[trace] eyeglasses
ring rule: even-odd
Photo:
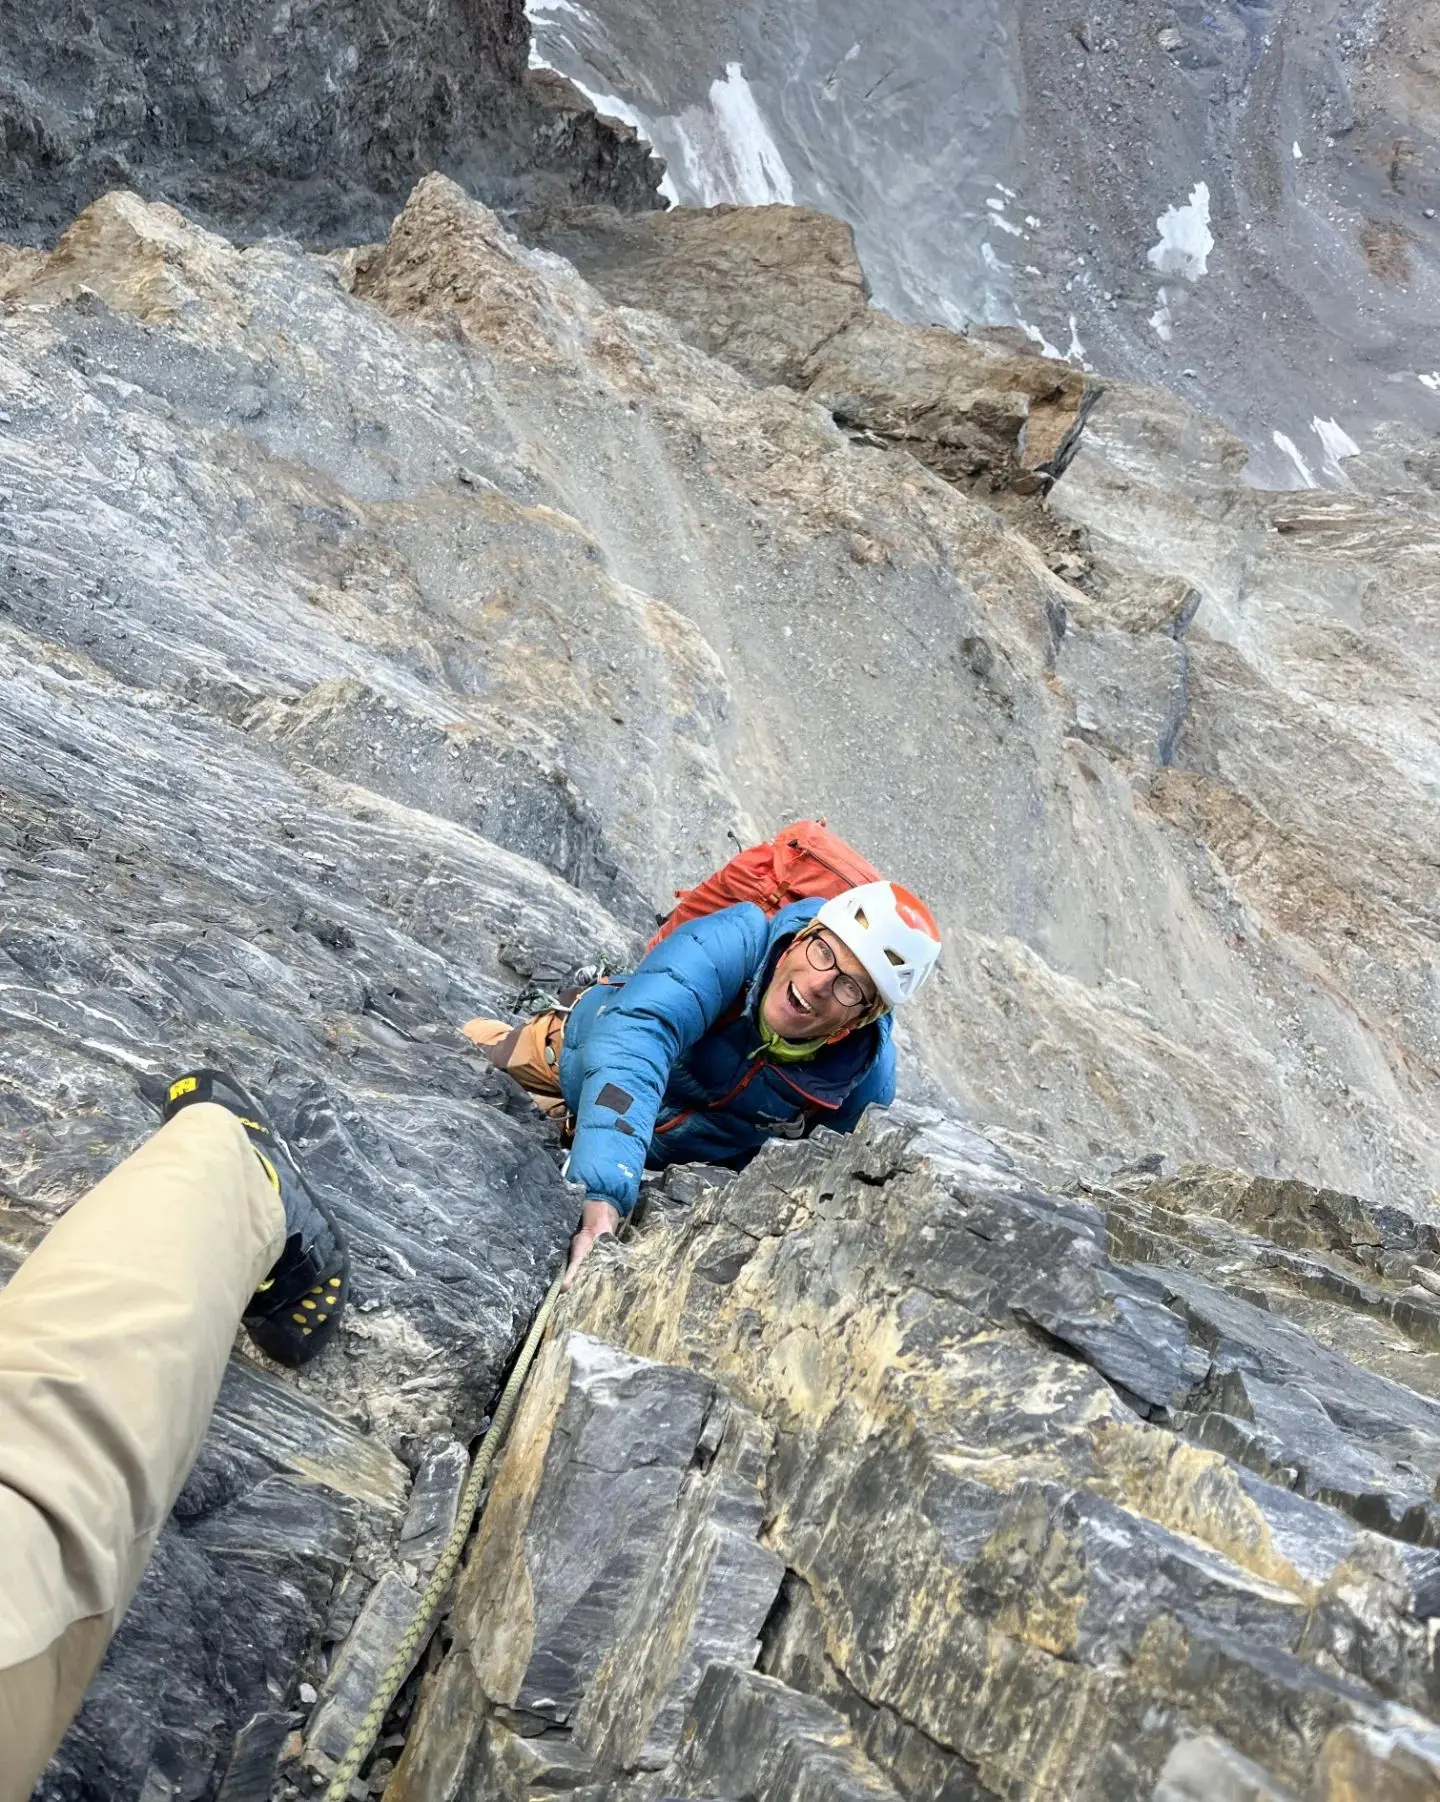
[[[835,975],[830,985],[830,991],[836,1002],[847,1008],[874,1006],[874,1000],[855,978],[844,972]],[[823,971],[836,971],[838,962],[836,952],[827,939],[815,934],[803,940],[807,959],[813,968]]]

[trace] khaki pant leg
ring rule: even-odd
[[[283,1209],[237,1120],[215,1104],[187,1107],[58,1221],[0,1294],[0,1802],[24,1802],[67,1725],[129,1600],[205,1432],[243,1307],[284,1245]]]

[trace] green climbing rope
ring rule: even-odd
[[[352,1783],[375,1740],[391,1703],[434,1629],[439,1606],[451,1584],[479,1504],[481,1492],[492,1461],[502,1445],[522,1389],[560,1294],[561,1279],[557,1276],[534,1319],[494,1413],[490,1427],[476,1453],[461,1496],[455,1525],[438,1563],[422,1595],[416,1614],[379,1682],[370,1703],[325,1792],[324,1802],[345,1802]]]

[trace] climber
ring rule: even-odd
[[[643,1166],[700,1160],[740,1168],[772,1137],[802,1137],[816,1124],[852,1131],[867,1106],[893,1099],[895,1063],[889,1010],[913,997],[938,962],[940,933],[928,909],[904,888],[882,880],[849,889],[833,898],[795,901],[770,917],[748,902],[689,920],[655,943],[628,978],[603,980],[584,991],[569,1009],[552,1009],[515,1028],[495,1020],[473,1019],[462,1029],[497,1065],[532,1091],[547,1111],[565,1110],[574,1126],[566,1174],[586,1192],[580,1223],[572,1241],[566,1286],[597,1239],[614,1231],[636,1202]]]
[[[348,1286],[348,1253],[341,1227],[289,1159],[262,1113],[236,1082],[212,1070],[196,1070],[170,1084],[159,1131],[60,1218],[0,1293],[0,1802],[25,1802],[65,1730],[128,1604],[202,1440],[240,1320],[263,1351],[290,1367],[307,1363],[335,1337]]]

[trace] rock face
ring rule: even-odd
[[[592,106],[559,76],[527,70],[529,35],[522,0],[444,0],[438,5],[343,4],[190,6],[180,18],[167,6],[134,0],[96,10],[69,0],[42,13],[8,0],[0,10],[4,66],[0,89],[0,236],[49,245],[83,206],[111,188],[130,186],[243,238],[282,234],[322,243],[362,241],[382,234],[412,184],[440,167],[496,205],[534,204],[550,199],[603,200],[623,207],[654,206],[661,168],[626,126],[598,118]]]
[[[1331,1802],[1430,1756],[1406,1707],[1430,1713],[1424,1566],[1431,1525],[1435,1141],[1432,500],[1424,457],[1360,472],[1397,498],[1268,496],[1236,486],[1237,442],[1178,402],[1118,385],[1092,417],[1046,515],[1078,540],[1069,581],[995,510],[826,404],[696,347],[704,317],[617,305],[440,176],[428,177],[379,243],[321,257],[275,239],[241,250],[168,207],[114,192],[84,211],[52,252],[0,256],[0,1268],[153,1125],[161,1075],[195,1061],[228,1063],[260,1091],[355,1240],[356,1298],[339,1352],[296,1381],[236,1357],[211,1439],[105,1671],[40,1791],[44,1802],[250,1801],[304,1734],[319,1766],[433,1558],[459,1461],[571,1226],[554,1135],[453,1030],[596,957],[625,964],[672,890],[783,819],[817,812],[936,903],[947,962],[906,1028],[905,1083],[987,1126],[1037,1180],[980,1146],[959,1198],[876,1127],[859,1164],[779,1160],[652,1240],[703,1255],[706,1290],[661,1254],[622,1322],[602,1284],[576,1300],[533,1404],[526,1453],[455,1627],[466,1657],[430,1680],[430,1717],[462,1724],[482,1695],[485,1741],[417,1740],[406,1782],[444,1786],[468,1760],[501,1785],[643,1783],[654,1795],[801,1794],[1065,1794],[1050,1769],[1184,1793],[1331,1784]],[[730,334],[772,359],[803,345],[818,223],[775,214],[764,230],[800,230],[793,304]],[[838,1222],[823,1296],[801,1236],[726,1224],[743,1203],[765,1221]],[[841,259],[812,306],[879,330]],[[893,1235],[946,1223],[944,1295]],[[595,1499],[622,1476],[655,1531],[627,1540]],[[925,335],[957,417],[974,350]],[[529,1586],[537,1605],[498,1651],[481,1628]],[[821,1393],[849,1396],[831,1438],[803,1426]],[[1059,1725],[1005,1762],[1048,1697]],[[988,1701],[939,1728],[960,1683]],[[919,1544],[926,1585],[886,1559]],[[949,1662],[912,1657],[922,1626]],[[552,1526],[576,1561],[545,1562]]]
[[[679,1207],[658,1196],[629,1250],[596,1254],[535,1376],[460,1590],[455,1644],[430,1687],[390,1797],[435,1802],[478,1794],[514,1801],[563,1791],[600,1799],[1043,1799],[1090,1802],[1234,1796],[1396,1802],[1440,1793],[1440,1704],[1429,1627],[1440,1596],[1434,1487],[1440,1468],[1440,1399],[1424,1354],[1440,1311],[1413,1328],[1412,1389],[1380,1373],[1363,1333],[1347,1359],[1292,1320],[1327,1270],[1333,1309],[1350,1307],[1338,1270],[1385,1232],[1356,1204],[1328,1209],[1343,1245],[1292,1263],[1256,1234],[1240,1245],[1215,1205],[1236,1186],[1191,1179],[1178,1231],[1174,1188],[1089,1197],[1046,1194],[989,1142],[948,1122],[871,1115],[856,1138],[770,1148],[745,1174]],[[1269,1295],[1260,1300],[1235,1270],[1268,1267]],[[1144,1262],[1124,1261],[1147,1227],[1154,1236]],[[1282,1210],[1241,1187],[1266,1220]]]
[[[944,478],[970,490],[1033,493],[1047,489],[1068,463],[1093,394],[1081,373],[1030,351],[1019,354],[950,331],[906,325],[868,304],[868,290],[849,229],[826,215],[802,209],[721,206],[628,217],[608,208],[558,208],[526,217],[525,235],[570,260],[615,303],[653,308],[674,320],[689,341],[731,363],[760,383],[784,382],[826,408],[842,426],[908,451]]]

